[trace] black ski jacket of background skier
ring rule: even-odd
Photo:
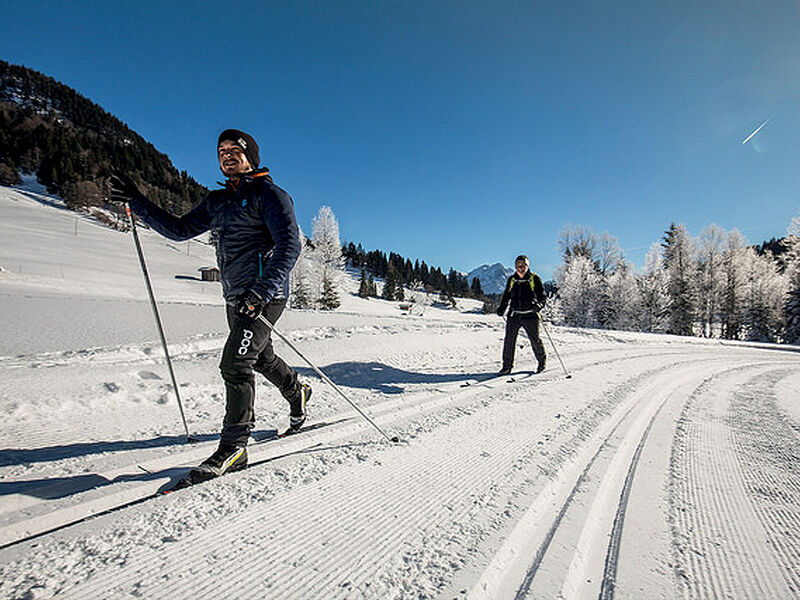
[[[177,241],[186,240],[210,230],[215,243],[224,296],[228,302],[234,302],[236,297],[249,290],[255,290],[267,303],[274,298],[288,298],[288,276],[300,253],[301,247],[299,233],[291,197],[273,182],[266,168],[243,176],[235,183],[229,180],[223,189],[210,192],[202,202],[181,218],[171,215],[140,194],[130,200],[132,211],[160,234]]]
[[[509,305],[513,314],[526,314],[537,313],[545,305],[546,299],[543,284],[539,276],[529,270],[524,277],[520,278],[516,272],[508,278],[506,286],[500,301],[500,305],[497,312],[500,316],[504,315]]]

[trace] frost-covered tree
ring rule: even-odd
[[[312,241],[320,260],[323,265],[333,269],[337,269],[341,268],[342,262],[342,249],[339,237],[339,226],[331,208],[327,206],[322,206],[312,221]]]
[[[548,295],[546,304],[540,314],[540,318],[544,321],[560,324],[566,324],[566,323],[563,313],[563,304],[561,298],[557,293],[552,295]]]
[[[605,311],[602,320],[604,326],[613,329],[634,331],[639,329],[641,325],[642,299],[639,287],[631,264],[625,261],[620,261],[616,268],[614,273],[607,277],[603,289],[605,300],[602,304]]]
[[[639,326],[642,331],[653,332],[662,332],[666,330],[669,304],[668,289],[668,280],[661,254],[661,247],[658,242],[653,242],[645,258],[644,272],[637,278],[641,307],[639,318]]]
[[[721,336],[725,339],[740,339],[744,324],[744,310],[745,286],[747,278],[743,257],[748,243],[738,230],[733,229],[727,236],[721,267],[723,272],[724,284],[721,302]]]
[[[694,249],[696,254],[697,272],[696,282],[698,315],[703,329],[703,336],[712,338],[714,331],[714,324],[718,319],[724,291],[724,272],[722,266],[724,257],[725,231],[715,224],[711,224],[702,230],[696,241]]]
[[[786,342],[793,344],[800,344],[800,216],[793,218],[783,243],[787,250],[785,258],[787,291],[783,307],[783,314],[785,325],[783,337]]]
[[[338,275],[343,265],[343,258],[342,249],[339,237],[339,226],[331,208],[327,206],[322,206],[312,221],[312,241],[314,248],[314,254],[318,264],[315,274],[318,292],[315,296],[318,300],[318,305],[325,310],[332,310],[340,305],[338,294]]]
[[[566,226],[561,230],[558,243],[562,253],[563,262],[565,266],[575,257],[581,256],[590,260],[596,271],[605,276],[613,274],[624,260],[624,255],[618,243],[618,239],[606,232],[599,236],[594,233],[591,228],[584,226]]]
[[[290,274],[290,298],[289,303],[292,308],[297,308],[302,309],[313,308],[313,290],[312,286],[315,276],[316,268],[311,257],[311,251],[306,236],[300,230],[301,252],[295,265]]]
[[[760,256],[753,248],[747,248],[742,254],[744,269],[746,276],[745,308],[743,315],[745,334],[746,339],[754,341],[774,342],[783,328],[782,310],[785,293],[785,279],[778,271],[777,265],[770,252]]]
[[[692,256],[692,241],[684,225],[677,225],[673,223],[665,233],[662,244],[664,265],[667,273],[669,305],[668,312],[668,332],[679,335],[692,335],[695,315],[695,297]]]
[[[598,259],[596,255],[597,241],[596,236],[590,228],[583,226],[565,226],[560,233],[558,242],[562,253],[563,263],[566,267],[574,257],[583,257],[589,260],[596,269],[600,266],[594,262]]]
[[[597,257],[598,268],[601,274],[605,276],[609,276],[617,272],[617,270],[625,264],[624,255],[622,250],[619,246],[618,238],[612,236],[605,231],[600,237],[598,242]]]
[[[590,257],[579,255],[573,255],[566,267],[557,274],[557,281],[563,317],[565,324],[580,327],[595,327],[599,326],[598,310],[602,303],[602,279]]]

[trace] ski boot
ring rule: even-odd
[[[312,393],[312,388],[306,384],[301,384],[296,395],[289,399],[290,409],[290,426],[286,433],[293,433],[298,431],[306,421],[306,404]]]

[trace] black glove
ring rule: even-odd
[[[113,174],[110,179],[111,189],[110,200],[114,202],[127,203],[133,198],[142,194],[132,179],[123,172],[118,174]]]
[[[501,308],[498,308],[496,312],[498,316],[503,317],[505,312],[505,309]]]
[[[256,319],[262,313],[266,303],[262,297],[252,290],[248,290],[248,291],[238,296],[236,307],[237,312],[246,316],[252,319]]]

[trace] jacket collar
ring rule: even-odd
[[[234,178],[230,178],[223,182],[216,182],[227,189],[235,191],[243,184],[251,182],[258,178],[265,178],[272,183],[272,179],[269,173],[269,168],[264,167],[241,175],[241,176]]]

